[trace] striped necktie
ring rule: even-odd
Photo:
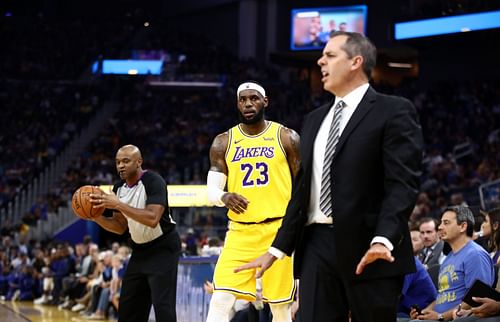
[[[342,110],[346,105],[343,101],[339,101],[334,108],[334,114],[330,129],[328,137],[325,151],[323,168],[321,184],[320,201],[320,210],[328,217],[332,216],[332,209],[331,182],[330,177],[331,167],[332,161],[336,146],[339,140],[340,134],[340,123],[342,115]]]

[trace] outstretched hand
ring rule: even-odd
[[[389,262],[393,262],[395,260],[388,248],[383,245],[379,243],[374,243],[368,250],[358,264],[356,270],[356,275],[360,275],[362,273],[366,266],[379,259],[385,260]]]
[[[234,272],[237,273],[244,270],[253,269],[259,268],[256,273],[256,278],[261,278],[264,273],[274,262],[277,258],[269,253],[270,252],[267,252],[262,255],[251,262],[243,265],[235,269]]]
[[[474,301],[481,304],[479,307],[475,307],[471,309],[472,313],[476,316],[483,318],[486,317],[495,316],[499,314],[500,314],[500,302],[489,298],[472,297]]]

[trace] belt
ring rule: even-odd
[[[313,229],[317,228],[321,229],[322,228],[327,228],[331,229],[334,228],[334,224],[322,223],[313,223],[305,227],[308,228]]]
[[[232,220],[230,221],[236,222],[234,223],[245,224],[260,224],[272,222],[284,218],[282,217],[275,217],[271,218],[268,218],[262,221],[258,222],[243,222]]]

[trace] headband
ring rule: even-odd
[[[255,83],[251,82],[246,82],[239,85],[239,86],[237,90],[237,96],[239,97],[240,92],[244,90],[250,89],[255,90],[260,93],[264,98],[266,95],[265,91],[263,87]]]

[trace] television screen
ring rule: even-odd
[[[330,32],[339,30],[355,32],[366,34],[367,5],[357,5],[355,6],[327,7],[300,9],[293,9],[291,13],[291,50],[322,50],[329,38]]]
[[[432,36],[489,29],[500,28],[500,11],[492,11],[490,12],[486,12],[443,17],[395,23],[394,26],[394,38],[398,40]]]
[[[160,75],[162,71],[163,65],[163,60],[119,60],[103,59],[100,67],[98,62],[94,62],[92,68],[92,72],[95,73],[101,72],[103,74],[142,75]]]

